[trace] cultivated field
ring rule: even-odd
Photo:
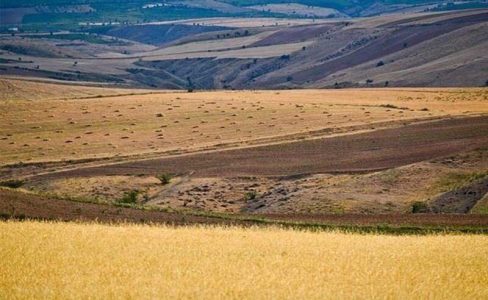
[[[487,46],[486,34],[488,26],[486,9],[461,11],[396,14],[356,19],[317,19],[207,18],[112,26],[89,26],[79,31],[56,31],[49,33],[29,33],[0,34],[0,74],[7,75],[119,84],[135,87],[182,89],[190,87],[208,89],[261,89],[347,87],[384,87],[439,86],[454,87],[461,86],[482,87],[486,85],[483,66],[487,64],[484,50]],[[269,9],[290,10],[299,13],[304,10],[319,13],[317,8],[274,3]]]
[[[488,297],[488,237],[475,235],[387,236],[374,234],[362,235],[333,232],[313,232],[285,230],[274,228],[192,227],[176,228],[127,225],[111,226],[92,224],[17,222],[1,222],[0,227],[0,293],[8,298],[195,298],[264,299],[274,298],[285,299],[361,298],[366,299],[389,298],[416,299],[422,298],[443,299],[482,299]]]
[[[300,18],[301,19],[291,18],[290,19],[284,18],[221,18],[206,18],[183,20],[172,21],[154,22],[148,24],[181,24],[192,25],[196,23],[205,26],[220,26],[234,28],[268,27],[285,26],[291,26],[317,24],[331,22],[330,20],[319,20]]]
[[[347,17],[347,16],[334,9],[328,8],[309,6],[299,4],[295,3],[289,3],[285,4],[271,4],[252,6],[250,8],[261,11],[265,11],[284,14],[292,16],[303,16],[311,18],[316,17],[330,17],[328,18],[337,17]]]
[[[486,75],[488,39],[488,10],[482,1],[420,4],[415,1],[329,1],[201,0],[148,3],[105,0],[89,1],[73,0],[29,7],[33,2],[8,0],[0,5],[0,123],[0,299],[474,299],[488,299],[488,83]]]
[[[88,202],[115,204],[132,192],[131,203],[162,208],[234,213],[275,214],[379,213],[392,214],[413,212],[416,202],[425,203],[424,211],[458,213],[485,213],[487,204],[481,200],[486,192],[486,177],[488,148],[487,89],[397,89],[258,91],[217,91],[188,93],[180,91],[142,90],[77,86],[4,79],[1,86],[4,91],[0,105],[0,177],[1,181],[22,180],[23,189],[51,197]]]
[[[59,85],[46,85],[40,88],[41,84],[11,80],[2,80],[3,91],[0,106],[0,164],[9,164],[21,162],[58,161],[66,159],[98,158],[164,152],[183,152],[207,149],[229,145],[263,144],[365,130],[370,130],[400,125],[414,121],[450,116],[466,116],[486,113],[488,109],[486,89],[401,89],[270,91],[227,91],[188,93],[147,90],[108,89]]]

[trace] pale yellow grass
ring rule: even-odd
[[[91,87],[74,84],[60,84],[44,82],[38,82],[19,79],[1,78],[0,76],[0,101],[17,100],[56,100],[91,97],[114,95],[124,95],[133,93],[138,94],[155,92],[150,90],[138,89],[109,88],[101,87]]]
[[[228,50],[230,49],[215,51],[217,50],[205,51],[183,52],[179,53],[157,54],[145,57],[143,58],[146,60],[158,60],[173,59],[196,58],[267,58],[290,54],[314,43],[311,41],[307,41],[305,42],[292,43],[257,47],[250,47]]]
[[[306,138],[311,132],[328,129],[330,133],[343,133],[352,125],[358,130],[378,128],[384,122],[396,122],[400,125],[407,120],[457,115],[488,113],[488,89],[365,89],[359,90],[322,90],[274,91],[222,91],[189,93],[169,92],[146,94],[139,90],[133,95],[88,98],[75,96],[65,100],[53,99],[53,94],[46,95],[47,100],[40,100],[29,91],[17,95],[26,95],[22,99],[0,101],[0,164],[43,161],[57,161],[65,159],[95,158],[178,151],[192,151],[229,144],[240,146],[296,139],[296,133]],[[71,95],[62,87],[59,97],[82,94],[79,87]],[[388,104],[407,109],[399,109],[383,107]],[[105,93],[115,93],[108,89]],[[57,85],[50,84],[49,89]],[[92,94],[93,88],[88,88]]]
[[[414,299],[486,299],[488,295],[488,237],[472,235],[456,236],[397,236],[363,235],[326,232],[315,233],[275,229],[207,228],[195,227],[175,228],[126,225],[112,226],[66,223],[4,222],[0,224],[0,294],[7,299],[75,299],[86,298],[109,299],[144,299],[155,298],[176,299],[305,299],[350,298],[373,299],[383,298]]]
[[[192,42],[180,45],[172,46],[155,50],[154,51],[144,52],[142,56],[149,57],[160,55],[182,54],[189,53],[199,52],[203,52],[211,50],[222,50],[234,48],[238,48],[244,46],[248,46],[261,40],[269,36],[275,32],[273,31],[269,31],[267,32],[263,32],[259,34],[236,38],[221,39],[217,40],[205,41]],[[136,54],[135,57],[140,56]]]

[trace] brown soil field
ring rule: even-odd
[[[116,203],[128,192],[138,190],[137,200],[139,204],[171,209],[189,209],[194,210],[232,213],[275,214],[328,214],[333,213],[346,214],[377,214],[410,213],[414,203],[421,202],[433,212],[454,213],[484,213],[488,205],[482,198],[483,190],[479,188],[488,182],[488,148],[485,148],[371,173],[333,174],[320,174],[304,176],[272,177],[251,176],[227,177],[195,177],[190,174],[173,177],[168,184],[161,184],[160,180],[153,175],[115,175],[80,177],[64,177],[60,176],[31,178],[26,180],[23,187],[36,193],[53,195],[57,198],[64,198],[101,203]]]
[[[276,176],[307,175],[321,173],[344,173],[367,172],[392,168],[417,162],[428,160],[488,146],[488,117],[472,117],[429,122],[390,129],[379,130],[358,134],[265,146],[187,155],[130,162],[49,174],[41,177],[48,178],[58,178],[83,176],[87,177],[109,175],[154,175],[162,173],[183,174],[190,174],[194,177]]]
[[[233,225],[242,225],[247,226],[264,224],[259,219],[269,220],[266,224],[273,224],[272,221],[302,222],[317,225],[348,226],[383,226],[400,227],[405,226],[418,228],[444,226],[454,229],[471,228],[486,228],[488,224],[488,218],[480,215],[461,215],[423,214],[413,215],[409,214],[357,215],[353,214],[333,215],[313,215],[307,214],[285,215],[271,214],[247,216],[243,215],[226,216],[222,215],[198,215],[189,213],[167,212],[118,207],[108,205],[76,202],[49,198],[26,193],[0,189],[0,217],[5,218],[53,220],[68,221],[93,221],[107,223],[129,222],[134,223],[153,223],[179,225],[198,224]]]
[[[398,126],[422,120],[452,116],[480,114],[488,112],[486,89],[368,89],[346,90],[246,91],[233,92],[229,91],[184,93],[164,91],[111,89],[3,80],[0,112],[0,165],[12,164],[22,162],[41,162],[114,157],[137,155],[180,153],[230,147],[240,147],[314,138]]]

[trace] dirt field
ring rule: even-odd
[[[275,214],[386,214],[400,214],[411,213],[414,203],[423,203],[426,211],[449,213],[484,213],[488,207],[486,202],[482,198],[488,187],[488,148],[485,148],[380,171],[367,173],[321,174],[302,176],[270,177],[255,176],[224,177],[196,177],[191,174],[173,175],[169,183],[163,185],[155,175],[136,173],[132,175],[96,175],[81,177],[61,176],[57,174],[28,178],[22,187],[38,193],[54,195],[58,198],[77,199],[81,201],[93,201],[111,204],[116,203],[131,191],[137,191],[137,203],[169,209],[184,209],[230,213]],[[32,168],[28,174],[36,173],[36,168]],[[76,169],[76,164],[67,166]]]

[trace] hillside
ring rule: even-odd
[[[213,17],[247,17],[310,18],[325,19],[372,16],[393,13],[407,13],[433,11],[443,11],[461,9],[488,8],[488,3],[484,0],[470,0],[459,2],[452,2],[440,0],[369,0],[365,1],[347,0],[202,0],[168,0],[160,1],[134,0],[130,1],[108,0],[25,0],[19,1],[5,0],[0,3],[0,31],[6,31],[13,25],[19,26],[23,29],[47,31],[60,29],[73,30],[87,26],[106,24],[136,24],[159,21],[165,21],[187,19],[197,19]]]
[[[261,89],[345,87],[422,86],[485,86],[488,79],[486,71],[488,60],[485,51],[488,44],[488,9],[443,12],[393,14],[366,18],[344,19],[216,18],[196,19],[128,25],[111,25],[89,28],[87,32],[25,33],[0,36],[0,75],[25,76],[62,80],[91,82],[138,87],[181,89]]]
[[[488,119],[487,88],[388,88],[275,91],[180,91],[120,89],[16,80],[0,80],[0,185],[15,186],[16,182],[29,192],[48,197],[45,201],[59,198],[98,203],[116,204],[133,190],[133,202],[151,207],[234,213],[266,214],[351,213],[410,213],[414,202],[424,203],[426,211],[455,213],[484,212],[487,206],[483,197],[488,190]]]

